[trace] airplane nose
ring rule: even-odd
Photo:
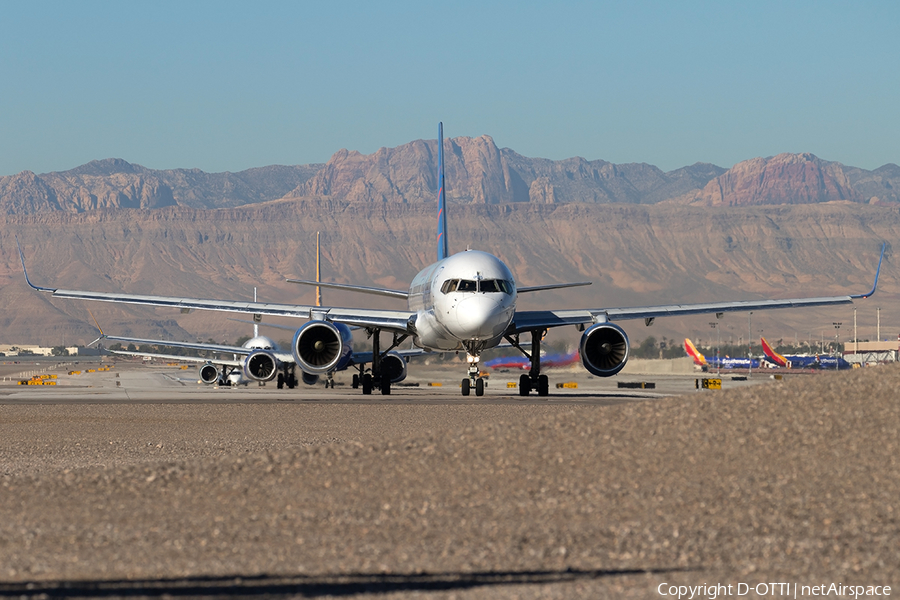
[[[500,304],[496,299],[484,294],[477,294],[460,302],[456,308],[456,322],[452,332],[458,337],[463,339],[490,338],[502,332],[508,324],[504,322]]]

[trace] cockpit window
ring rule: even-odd
[[[510,283],[505,280],[482,280],[480,283],[480,291],[486,293],[500,293],[511,294],[512,289]]]
[[[482,293],[499,293],[512,294],[512,286],[511,282],[504,280],[465,280],[452,279],[444,281],[441,287],[441,292],[445,294],[456,292],[474,292],[478,291]]]

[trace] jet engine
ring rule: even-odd
[[[262,349],[257,349],[250,353],[245,360],[243,367],[244,374],[246,377],[255,381],[266,382],[273,380],[277,374],[277,362],[274,355],[270,352]]]
[[[398,353],[392,351],[382,358],[381,364],[383,376],[387,377],[391,383],[398,383],[403,381],[407,375],[407,363],[404,357]]]
[[[308,322],[298,329],[293,338],[292,351],[294,359],[304,373],[319,375],[344,368],[349,362],[352,351],[352,342],[350,329],[342,324],[319,320]]]
[[[219,372],[216,366],[208,362],[200,366],[199,373],[200,380],[205,384],[209,385],[216,384],[220,378]]]
[[[302,380],[304,384],[309,385],[315,385],[319,379],[318,375],[302,372]]]
[[[608,377],[617,374],[626,364],[629,352],[629,342],[626,334],[622,328],[610,323],[600,323],[594,325],[584,332],[580,342],[580,352],[584,366],[592,374],[601,377]]]

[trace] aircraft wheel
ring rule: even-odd
[[[277,379],[277,389],[283,389],[284,385],[284,375],[281,373],[279,373]]]
[[[539,396],[543,396],[545,397],[549,395],[549,381],[547,375],[540,375],[538,379],[538,385],[537,387]]]
[[[383,378],[381,386],[381,391],[382,395],[391,395],[391,381],[387,378]]]
[[[484,396],[484,378],[477,378],[475,384],[475,390],[476,396]]]
[[[470,396],[470,387],[471,383],[469,379],[467,377],[461,381],[461,391],[463,396]]]
[[[365,395],[370,395],[372,392],[372,375],[367,373],[362,376],[361,384],[362,388],[362,393]]]
[[[531,391],[531,382],[529,376],[525,374],[521,374],[519,381],[519,392],[520,396],[528,396]]]
[[[353,374],[352,379],[352,388],[354,389],[358,389],[359,387],[360,382],[358,374]]]

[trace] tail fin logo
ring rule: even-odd
[[[788,366],[788,361],[784,356],[777,353],[765,339],[761,337],[761,342],[765,356],[773,362],[778,365],[784,367]]]
[[[701,366],[706,365],[706,361],[705,356],[698,351],[689,338],[685,338],[684,343],[687,354],[693,359],[695,364]]]

